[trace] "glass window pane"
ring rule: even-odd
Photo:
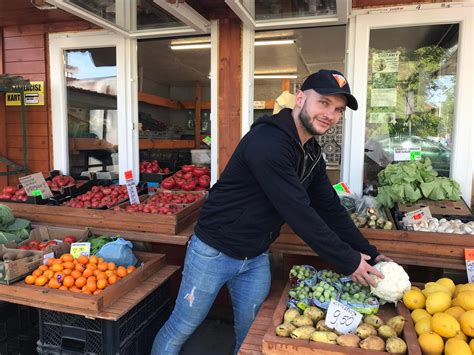
[[[137,0],[137,30],[143,30],[161,28],[174,27],[185,26],[185,24],[181,22],[177,19],[165,11],[151,0]]]
[[[240,1],[250,14],[254,16],[255,20],[266,20],[313,16],[324,17],[331,17],[336,15],[336,0],[284,0],[273,0],[269,1],[265,0],[240,0]]]
[[[70,174],[77,176],[83,171],[111,171],[118,172],[118,131],[117,108],[117,87],[116,48],[94,48],[90,49],[70,50],[65,51],[66,66],[68,124],[69,150],[69,164]]]
[[[368,75],[368,88],[366,122],[366,138],[364,164],[364,185],[377,183],[377,173],[392,161],[410,159],[410,154],[398,154],[398,152],[421,149],[421,157],[429,158],[434,168],[441,176],[449,176],[451,155],[454,111],[459,24],[455,24],[372,30],[370,36]]]

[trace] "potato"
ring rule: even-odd
[[[303,314],[309,316],[313,321],[315,325],[319,320],[320,320],[324,318],[324,312],[318,308],[314,306],[312,306],[305,309]]]
[[[313,323],[312,318],[306,315],[299,315],[293,319],[291,323],[298,328],[304,326],[313,326]]]
[[[356,335],[354,334],[347,334],[343,335],[340,335],[336,340],[338,345],[349,347],[359,347],[359,343],[361,339]]]
[[[404,317],[402,316],[397,316],[392,318],[387,321],[387,325],[391,326],[396,332],[399,336],[402,332],[406,321]]]
[[[332,332],[326,331],[315,331],[311,334],[310,339],[312,341],[325,343],[332,344],[337,344],[336,340],[338,336],[338,335]]]
[[[290,334],[291,338],[297,339],[308,340],[313,332],[315,331],[315,328],[312,326],[303,326],[293,330]]]
[[[378,334],[381,338],[385,340],[391,337],[396,337],[397,335],[396,331],[391,327],[387,325],[382,325],[378,330]]]
[[[359,343],[360,348],[368,350],[376,350],[383,351],[385,348],[385,343],[382,339],[377,336],[369,336],[369,337],[363,340]]]
[[[332,331],[332,329],[326,326],[325,321],[326,320],[322,319],[318,321],[316,325],[316,330],[321,331]]]
[[[279,325],[278,325],[275,330],[277,336],[288,337],[289,337],[291,332],[297,328],[292,324],[290,323],[283,323]]]
[[[377,335],[377,330],[371,325],[366,323],[362,323],[362,324],[358,326],[355,333],[359,338],[364,339],[365,339],[370,336],[374,336]]]
[[[383,320],[379,317],[375,315],[367,315],[366,317],[365,315],[363,322],[372,325],[373,327],[377,329],[382,325],[384,324]]]
[[[397,337],[391,337],[387,339],[385,348],[387,352],[391,353],[404,354],[405,354],[407,350],[407,346],[405,342],[401,339]]]
[[[289,308],[284,314],[284,323],[288,323],[290,322],[296,317],[300,315],[300,312],[295,308]]]

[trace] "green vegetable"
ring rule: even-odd
[[[19,218],[15,218],[13,222],[14,223],[9,224],[4,230],[10,232],[16,231],[18,230],[31,228],[30,227],[31,222],[28,220]]]
[[[102,247],[103,246],[108,243],[116,239],[117,238],[112,238],[108,236],[101,236],[97,237],[90,237],[87,241],[91,243],[91,255],[93,255],[97,254]]]
[[[7,225],[13,222],[14,218],[14,216],[10,208],[4,205],[0,205],[0,225]]]

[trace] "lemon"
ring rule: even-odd
[[[415,323],[415,330],[418,335],[420,335],[427,332],[431,332],[432,330],[431,323],[431,319],[429,318],[424,318]]]
[[[441,285],[445,287],[450,290],[450,291],[452,295],[455,291],[456,286],[452,280],[448,278],[441,278],[437,280],[436,283]]]
[[[463,341],[467,343],[468,342],[468,338],[461,330],[458,334],[453,337],[453,338],[462,340]]]
[[[442,354],[444,348],[444,344],[443,340],[441,336],[433,332],[429,332],[421,334],[418,338],[418,341],[422,350],[423,354]]]
[[[462,330],[467,336],[474,337],[474,310],[470,310],[461,315],[460,319],[459,320],[461,327]]]
[[[451,295],[445,292],[434,292],[427,297],[426,302],[426,309],[428,313],[433,314],[447,310],[451,305]]]
[[[471,341],[469,343],[470,348],[473,353],[474,353],[474,339],[471,339]]]
[[[460,339],[452,338],[453,339],[448,339],[448,340],[445,345],[445,355],[472,355],[472,353],[468,344]]]
[[[465,311],[474,310],[474,291],[463,291],[458,294],[456,298],[457,302]]]
[[[450,338],[456,336],[460,331],[460,325],[458,321],[452,316],[448,314],[444,313],[436,313],[432,318],[431,324],[433,331],[441,336],[446,338]]]
[[[463,313],[465,313],[464,309],[462,307],[458,306],[454,306],[449,308],[443,313],[446,313],[452,316],[458,320],[459,322],[459,319]]]
[[[460,292],[469,291],[474,291],[474,283],[468,283],[464,284],[460,284],[456,285],[455,290],[455,295],[459,294]]]
[[[423,294],[427,297],[432,294],[438,292],[443,292],[447,293],[450,297],[450,299],[452,295],[450,289],[440,284],[435,283],[431,282],[433,283],[429,283],[426,285],[430,284],[430,285],[425,287],[422,291]]]
[[[412,310],[424,308],[425,304],[426,298],[423,293],[419,290],[415,290],[411,289],[413,290],[406,291],[403,296],[403,301],[406,307],[410,310]]]
[[[426,318],[431,319],[431,315],[424,309],[416,309],[411,312],[412,320],[416,323],[422,319]]]

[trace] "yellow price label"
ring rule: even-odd
[[[90,256],[90,248],[91,246],[89,242],[83,242],[79,243],[72,243],[70,253],[74,258],[78,258],[79,256],[84,255],[88,257]]]

